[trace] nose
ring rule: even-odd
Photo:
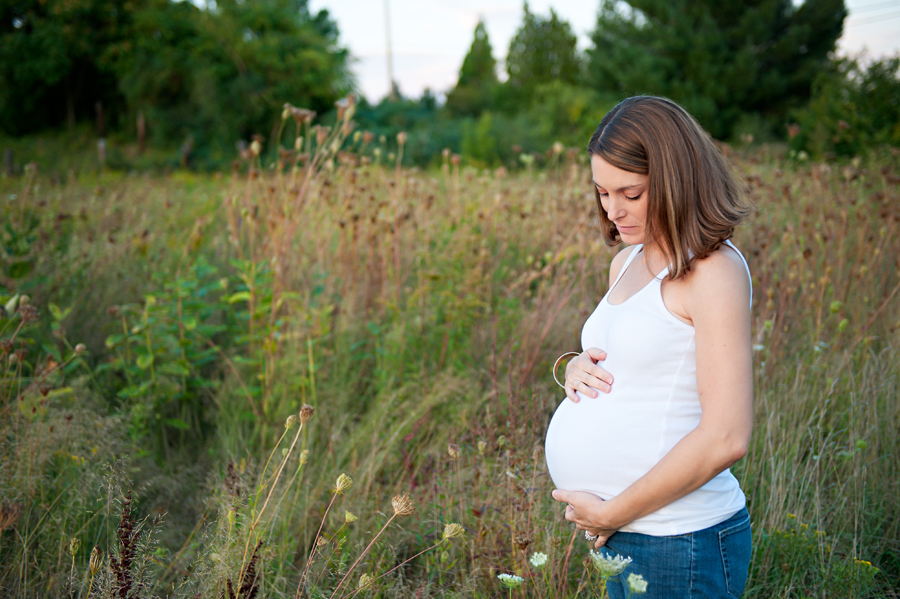
[[[607,198],[606,204],[607,218],[611,221],[615,221],[625,215],[624,205],[625,207],[624,201],[620,198],[615,197],[616,194],[610,194]]]

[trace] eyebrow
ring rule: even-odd
[[[615,191],[622,191],[638,187],[645,184],[646,183],[636,183],[636,184],[625,186],[622,187]],[[592,180],[592,184],[593,183],[595,187],[605,189],[604,187],[596,183],[596,182]]]

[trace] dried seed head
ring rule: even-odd
[[[443,540],[447,540],[459,537],[464,534],[464,528],[460,524],[456,523],[450,523],[445,525],[442,538]]]
[[[316,126],[316,137],[317,145],[322,146],[327,139],[330,132],[330,127],[320,126]]]
[[[516,544],[520,549],[524,551],[527,547],[533,543],[533,539],[528,534],[523,532],[518,532],[515,536],[514,540]]]
[[[541,457],[543,453],[543,447],[539,445],[536,445],[533,450],[533,461],[536,462],[540,461]]]
[[[92,551],[90,557],[89,565],[90,571],[92,576],[96,575],[100,568],[102,564],[103,557],[101,551],[99,547],[95,546]]]
[[[357,516],[352,513],[348,511],[345,511],[345,523],[351,523],[357,520],[358,518]]]
[[[12,527],[21,515],[22,509],[22,505],[17,503],[12,503],[8,501],[4,501],[0,506],[0,532]]]
[[[305,465],[308,460],[309,454],[309,450],[303,450],[300,455],[299,458],[299,462],[301,466]]]
[[[317,538],[316,543],[317,546],[321,546],[325,545],[329,541],[324,537],[321,536]]]
[[[334,491],[338,494],[342,494],[352,486],[352,480],[349,476],[343,473],[337,478]]]
[[[75,346],[74,351],[75,355],[81,355],[87,352],[87,348],[85,344],[81,343],[80,343]]]
[[[291,414],[286,418],[285,423],[285,428],[289,430],[296,424],[297,418],[295,415]]]
[[[451,443],[448,446],[448,452],[452,460],[458,460],[461,454],[461,450],[459,446],[455,444]]]
[[[305,425],[312,417],[315,409],[311,406],[304,404],[300,411],[299,415],[301,424]]]
[[[366,590],[371,589],[374,584],[374,578],[368,574],[362,574],[360,578],[358,588],[361,590]]]
[[[80,539],[74,537],[70,539],[68,547],[68,551],[71,556],[76,556],[80,547]]]
[[[39,310],[34,306],[29,304],[27,305],[20,305],[19,310],[22,321],[26,323],[37,321],[39,318]]]
[[[409,498],[408,494],[404,493],[405,494],[396,496],[392,500],[392,505],[395,515],[403,517],[410,515],[414,512],[414,506],[412,502]]]
[[[479,455],[483,456],[487,446],[486,442],[482,440],[479,440],[477,444],[477,448]]]
[[[40,385],[39,387],[39,391],[42,396],[45,397],[49,394],[50,390],[51,390],[49,386],[44,385]]]

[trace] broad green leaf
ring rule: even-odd
[[[227,301],[231,304],[241,301],[249,301],[251,298],[251,293],[248,291],[241,291],[230,295]]]
[[[136,362],[137,366],[144,370],[150,367],[150,366],[154,361],[154,356],[150,354],[145,354],[138,356]]]

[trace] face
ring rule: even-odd
[[[613,166],[597,155],[592,155],[591,160],[592,178],[600,197],[600,202],[609,220],[614,223],[623,241],[630,245],[645,243],[645,236],[648,198],[649,176],[623,170]]]

